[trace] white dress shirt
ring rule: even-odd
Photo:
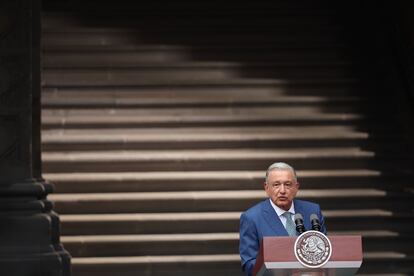
[[[279,217],[284,227],[286,228],[286,219],[283,215],[286,211],[282,209],[273,203],[271,199],[269,198],[271,205]],[[292,202],[292,204],[289,210],[288,210],[292,215],[291,214],[292,221],[294,221],[294,217],[295,211],[294,206],[294,202]]]

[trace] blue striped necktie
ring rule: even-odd
[[[290,237],[291,236],[297,236],[296,227],[292,219],[292,213],[288,212],[286,212],[282,214],[286,219],[286,229]]]

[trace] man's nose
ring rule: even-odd
[[[279,192],[280,190],[281,193],[285,193],[286,191],[285,185],[283,184],[281,184]]]

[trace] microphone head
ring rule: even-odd
[[[312,230],[319,231],[321,230],[321,227],[319,219],[317,215],[315,214],[311,214],[310,217],[310,221],[312,226]]]
[[[296,225],[296,229],[299,234],[301,234],[305,232],[306,231],[304,225],[303,221],[303,217],[300,213],[296,213],[294,216],[294,221]]]
[[[300,213],[296,213],[294,216],[294,221],[299,220],[303,221],[303,217]]]
[[[311,214],[310,217],[310,221],[311,221],[315,220],[319,222],[319,219],[317,215],[315,214]]]

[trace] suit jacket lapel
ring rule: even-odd
[[[274,230],[278,236],[288,236],[288,232],[286,230],[277,214],[270,203],[270,199],[266,199],[263,206],[263,213],[265,217],[266,221],[272,230]]]

